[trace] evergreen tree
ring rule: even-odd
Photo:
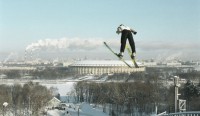
[[[200,98],[200,81],[199,83],[196,87],[195,92],[198,98],[199,96]]]
[[[184,87],[184,97],[188,100],[190,101],[193,96],[195,95],[195,91],[196,87],[195,86],[192,82],[193,81],[188,80]]]

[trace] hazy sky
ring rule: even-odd
[[[117,28],[120,24],[124,24],[135,29],[139,33],[134,38],[136,45],[138,59],[147,59],[151,58],[162,59],[162,57],[183,57],[187,59],[200,59],[200,0],[14,0],[0,0],[0,59],[5,58],[10,54],[14,54],[19,57],[23,54],[26,49],[31,48],[41,53],[36,53],[38,58],[42,53],[51,56],[65,54],[65,57],[85,57],[83,56],[94,58],[115,58],[113,55],[109,56],[110,52],[103,46],[102,42],[107,41],[116,52],[119,52],[120,40],[120,36],[115,33]]]

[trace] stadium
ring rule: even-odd
[[[135,68],[134,63],[133,65],[132,61],[126,61],[127,63],[133,67],[134,68],[129,68],[126,64],[119,60],[85,60],[81,61],[77,61],[69,66],[71,70],[77,74],[81,74],[80,75],[84,74],[88,74],[99,75],[105,74],[122,73],[128,73],[137,72],[141,72],[145,71],[145,67],[138,63],[138,64],[140,68]]]

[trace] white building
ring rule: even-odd
[[[157,62],[143,62],[143,65],[146,66],[157,66]]]
[[[141,72],[145,71],[145,67],[139,63],[138,64],[140,68],[135,68],[135,67],[132,61],[126,61],[127,63],[133,67],[134,68],[129,68],[126,64],[119,60],[84,60],[82,61],[78,61],[74,63],[69,66],[72,71],[77,73],[78,74],[89,74],[100,75],[104,74],[119,73],[126,73],[137,72]]]
[[[47,107],[51,109],[51,108],[56,107],[62,106],[61,105],[61,101],[55,97],[54,97],[47,103]]]
[[[182,64],[178,62],[169,62],[168,61],[167,66],[181,66]]]

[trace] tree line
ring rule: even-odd
[[[41,109],[52,97],[52,91],[51,91],[44,86],[43,86],[38,83],[29,82],[22,85],[18,84],[10,85],[0,85],[0,104],[2,104],[6,101],[9,105],[6,107],[7,111],[7,112],[11,112],[14,116],[18,116],[27,115],[31,112],[32,115],[38,115],[38,114]],[[0,107],[0,112],[3,114],[5,110],[4,111],[3,107]]]
[[[76,100],[78,102],[85,102],[97,104],[101,104],[103,106],[103,110],[104,112],[108,112],[113,116],[118,116],[126,114],[130,114],[134,115],[135,112],[144,113],[148,114],[154,112],[157,105],[158,109],[158,113],[161,112],[167,111],[169,113],[173,113],[174,111],[174,86],[168,87],[162,85],[164,84],[160,83],[159,83],[158,79],[154,78],[150,78],[152,79],[144,81],[124,82],[109,82],[105,83],[85,82],[78,82],[75,86],[74,88]],[[190,111],[199,111],[200,109],[200,84],[196,85],[192,84],[188,82],[180,87],[180,90],[181,94],[180,98],[188,100],[187,101],[187,109]],[[109,108],[109,111],[105,110]]]
[[[70,68],[57,67],[59,68],[55,67],[46,67],[45,69],[41,70],[39,69],[27,71],[19,70],[0,70],[0,74],[2,74],[6,75],[6,78],[11,79],[18,79],[26,75],[32,76],[32,79],[62,79],[67,77],[72,76],[75,74],[68,69]]]
[[[199,111],[200,109],[200,81],[196,86],[192,81],[188,80],[187,83],[182,86],[180,90],[182,95],[181,97],[185,99],[186,101],[187,99],[186,106],[187,110],[190,111]]]
[[[148,114],[148,113],[152,113],[155,109],[156,106],[160,107],[164,107],[161,105],[165,104],[164,108],[165,107],[169,107],[172,103],[168,102],[166,102],[170,95],[166,89],[167,88],[161,88],[163,87],[158,88],[155,85],[148,82],[141,82],[137,81],[139,82],[129,82],[123,83],[125,82],[113,83],[114,82],[108,83],[94,83],[82,82],[78,82],[75,87],[76,99],[77,102],[87,102],[97,104],[101,104],[104,108],[104,112],[106,112],[106,107],[110,106],[109,107],[109,113],[115,116],[119,116],[125,114],[134,114],[135,111],[142,113],[144,112]],[[159,97],[162,95],[164,97]]]

